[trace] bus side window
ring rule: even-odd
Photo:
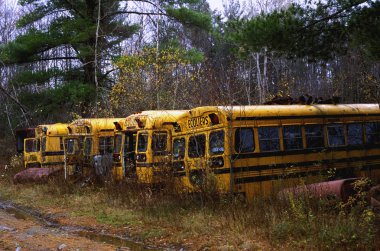
[[[152,142],[152,146],[153,154],[156,155],[161,155],[166,151],[167,147],[167,133],[165,132],[155,132],[153,133]]]
[[[380,142],[380,122],[371,122],[365,124],[366,138],[366,143],[369,144],[379,144]]]
[[[176,138],[178,139],[174,139],[173,144],[173,159],[176,160],[182,160],[184,158],[185,154],[185,148],[186,142],[185,138]]]
[[[344,130],[344,126],[342,125],[337,124],[333,125],[328,125],[327,128],[328,142],[329,146],[333,147],[338,146],[344,146],[345,144]]]
[[[206,141],[204,133],[199,135],[193,136],[190,137],[188,145],[188,154],[190,158],[194,158],[203,157],[205,154],[205,145]]]
[[[99,137],[99,151],[100,155],[103,155],[112,153],[113,147],[113,142],[112,137]]]
[[[306,146],[308,148],[320,148],[324,147],[324,141],[323,126],[321,125],[305,125]]]
[[[238,153],[242,153],[253,152],[255,148],[254,141],[254,133],[253,128],[237,128],[235,132],[235,151]]]
[[[278,151],[281,149],[280,148],[279,127],[259,127],[258,129],[259,137],[260,151],[264,152],[271,151]]]
[[[217,131],[215,132],[210,133],[209,140],[209,145],[210,155],[224,154],[224,131]]]
[[[347,124],[347,141],[348,145],[359,145],[363,144],[363,129],[362,124],[356,123],[358,124],[354,124],[354,123],[352,124]]]
[[[283,132],[284,146],[284,150],[295,150],[302,149],[303,147],[302,135],[301,130],[301,126],[297,125],[291,125],[287,126],[283,126]]]

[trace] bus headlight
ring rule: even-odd
[[[113,154],[113,161],[116,162],[120,162],[121,158],[120,154]]]
[[[178,161],[180,162],[175,162],[173,163],[173,167],[174,171],[180,172],[185,170],[185,166],[183,161]]]
[[[146,160],[146,154],[137,154],[136,159],[138,162],[145,162]]]

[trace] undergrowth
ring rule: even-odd
[[[177,243],[193,249],[254,250],[280,249],[295,250],[378,250],[380,246],[378,242],[380,216],[367,204],[365,188],[367,181],[359,181],[357,185],[358,193],[346,202],[330,199],[317,199],[309,197],[294,197],[290,195],[286,200],[280,200],[276,197],[258,198],[249,203],[237,196],[222,196],[214,193],[178,194],[171,192],[164,188],[153,188],[132,182],[119,184],[107,183],[100,187],[96,186],[82,187],[57,177],[44,184],[11,185],[10,178],[1,179],[0,197],[11,199],[19,203],[37,207],[46,212],[53,208],[60,208],[69,211],[72,218],[89,217],[95,219],[98,223],[112,226],[121,229],[127,227],[134,235],[147,242]],[[8,170],[7,175],[14,172]]]

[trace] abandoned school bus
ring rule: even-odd
[[[138,182],[150,184],[161,182],[166,171],[166,167],[170,168],[171,136],[172,132],[177,120],[180,116],[184,115],[186,111],[178,110],[159,110],[157,111],[146,111],[131,115],[115,124],[116,129],[115,138],[115,149],[113,157],[114,163],[114,175],[120,180],[127,176],[131,176],[136,175]]]
[[[24,163],[26,168],[31,167],[46,167],[59,166],[63,167],[64,161],[64,137],[68,135],[67,124],[59,123],[54,124],[39,125],[34,129],[35,133],[35,137],[31,138],[25,138],[24,143]]]
[[[119,121],[121,118],[94,118],[92,119],[78,119],[69,124],[68,127],[69,134],[65,139],[65,175],[73,175],[86,176],[94,174],[103,176],[108,174],[108,172],[112,167],[112,158],[114,134],[114,122]]]
[[[380,110],[377,104],[350,104],[345,105],[293,105],[206,107],[195,108],[185,113],[178,121],[172,136],[173,162],[174,176],[178,177],[184,187],[189,190],[195,190],[205,183],[205,176],[214,178],[220,191],[244,194],[248,199],[252,199],[255,195],[267,195],[285,187],[297,185],[301,182],[306,183],[318,182],[324,180],[351,177],[368,177],[378,183],[380,179]]]

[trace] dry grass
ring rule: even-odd
[[[136,184],[106,184],[101,187],[81,187],[59,179],[51,180],[49,184],[41,184],[11,185],[9,177],[15,172],[17,168],[10,168],[0,182],[0,196],[14,201],[18,203],[36,208],[46,213],[58,211],[63,212],[73,222],[84,224],[84,219],[91,219],[98,224],[108,227],[114,231],[126,231],[136,238],[147,242],[161,245],[172,244],[182,245],[195,250],[264,250],[281,248],[291,250],[297,249],[324,250],[372,250],[379,249],[380,245],[376,242],[376,237],[379,232],[379,215],[374,213],[372,209],[367,206],[361,198],[354,198],[357,203],[343,204],[335,201],[317,200],[306,198],[289,198],[288,202],[279,201],[275,198],[257,199],[249,204],[236,197],[213,196],[209,194],[187,195],[179,195],[171,194],[164,190],[153,191],[149,188]]]

